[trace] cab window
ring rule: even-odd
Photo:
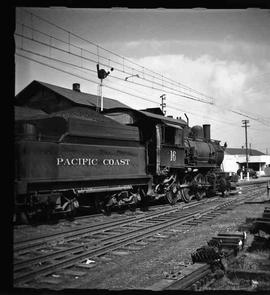
[[[175,145],[181,145],[182,147],[183,143],[183,129],[175,129]]]
[[[183,130],[181,129],[165,126],[163,126],[162,131],[162,142],[163,144],[174,145],[183,145]]]
[[[171,127],[163,126],[162,138],[162,142],[163,144],[167,144],[174,145],[175,143],[175,129]]]

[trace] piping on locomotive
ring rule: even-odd
[[[40,213],[50,215],[56,213],[64,213],[73,214],[77,208],[88,208],[94,205],[101,211],[110,212],[113,207],[129,206],[133,210],[139,204],[144,205],[148,199],[166,199],[171,205],[180,200],[188,202],[193,198],[200,199],[204,196],[211,196],[218,192],[225,194],[230,188],[230,181],[221,173],[220,166],[223,160],[225,147],[221,146],[219,141],[210,139],[210,125],[189,127],[187,122],[181,119],[175,119],[164,116],[160,109],[154,109],[147,111],[140,111],[127,108],[118,108],[107,110],[101,114],[89,109],[82,111],[88,116],[81,116],[80,107],[77,107],[47,115],[43,115],[15,121],[15,205],[16,211],[24,214],[29,218]]]

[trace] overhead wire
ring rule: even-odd
[[[96,61],[70,52],[55,46],[49,45],[48,44],[31,38],[17,33],[14,34],[17,35],[17,36],[28,39],[28,40],[36,42],[42,45],[44,45],[57,50],[64,52],[77,57],[80,58],[84,59],[88,61],[93,62],[95,63]],[[255,118],[249,115],[245,114],[241,112],[230,109],[227,109],[233,113],[243,116],[244,116],[257,121],[267,126],[262,120]],[[133,82],[127,81],[125,81],[136,85],[152,89],[162,91],[163,89],[158,88],[151,86],[151,87],[137,82],[131,81]],[[192,99],[194,99],[187,96],[178,94],[177,94],[173,92],[166,91],[166,93],[172,94],[174,95],[188,98]],[[122,80],[122,78],[117,77],[113,75],[110,76],[113,77],[117,79]],[[88,69],[87,70],[94,72],[96,71]],[[106,65],[102,63],[100,63],[103,65]],[[33,52],[32,52],[33,54],[35,53]],[[73,66],[75,66],[74,63]]]
[[[183,84],[184,83],[177,82],[163,75],[145,67],[144,67],[133,61],[123,57],[118,54],[107,49],[89,40],[84,38],[83,37],[68,30],[34,13],[29,11],[24,8],[20,8],[24,11],[29,14],[30,14],[31,18],[31,25],[32,25],[31,29],[35,29],[33,27],[33,16],[34,16],[39,19],[46,23],[50,24],[50,25],[55,27],[64,32],[68,33],[68,35],[69,39],[71,34],[72,35],[79,39],[88,43],[96,47],[116,56],[133,64],[141,68],[142,68],[143,71],[146,70],[159,76],[160,75],[162,82],[164,78],[168,80],[172,83],[177,83],[173,85],[180,85],[199,94],[201,94],[208,98],[213,99],[213,98],[206,95],[198,91],[193,89],[190,87]],[[239,115],[243,115],[245,116],[247,115],[242,113]],[[155,76],[152,77],[156,78]]]
[[[183,84],[184,83],[177,82],[163,75],[152,70],[142,66],[122,56],[107,49],[106,49],[99,45],[72,32],[71,32],[64,28],[50,21],[46,20],[46,19],[35,14],[23,8],[24,12],[25,11],[32,16],[34,16],[39,19],[63,31],[67,33],[69,37],[71,34],[75,37],[96,47],[98,50],[101,49],[113,55],[118,57],[124,61],[126,61],[137,66],[143,69],[139,71],[144,74],[151,75],[146,73],[145,74],[145,70],[150,71],[148,72],[153,73],[161,77],[161,78],[152,75],[153,78],[156,78],[160,80],[166,79],[167,80],[174,85],[179,87],[180,86],[185,88],[188,90],[196,93],[202,95],[207,98],[213,100],[213,98],[206,95],[190,87]]]
[[[58,41],[60,41],[69,44],[69,50],[67,53],[74,55],[74,54],[70,52],[70,45],[81,49],[81,50],[90,52],[92,54],[97,55],[97,54],[94,53],[70,43],[70,35],[72,35],[96,47],[112,54],[120,58],[123,58],[123,61],[127,61],[138,66],[142,68],[143,72],[146,70],[156,74],[162,77],[162,87],[164,87],[163,83],[164,83],[164,79],[166,79],[183,86],[190,90],[195,92],[200,93],[185,85],[181,83],[177,82],[174,81],[160,74],[139,65],[138,64],[123,57],[92,42],[82,37],[67,30],[62,27],[55,24],[35,14],[24,9],[27,13],[30,13],[31,17],[31,23],[33,27],[33,23],[32,16],[34,16],[51,25],[56,27],[65,32],[68,33],[69,42],[68,43],[64,41],[59,39],[52,36],[49,37],[51,38],[58,39]],[[245,112],[229,109],[228,110],[235,114],[250,118],[251,119],[259,122],[269,127],[266,122],[252,116],[248,115]],[[39,33],[45,34],[46,36],[46,33],[40,31],[35,29],[24,24],[20,24],[22,25],[22,30],[26,27],[30,28],[32,30],[39,31]],[[198,99],[194,99],[194,97],[181,95],[178,95],[179,96],[184,97],[202,102],[208,103],[209,104],[213,104],[208,102],[202,101]],[[145,87],[151,87],[146,85],[145,85],[132,81],[133,84]],[[35,41],[33,39],[33,31],[32,32],[32,39],[21,34],[22,39],[25,38],[31,39],[31,41]],[[174,95],[177,95],[177,94],[166,91],[167,92]],[[152,81],[151,81],[147,81],[151,83],[157,83]],[[49,45],[45,43],[42,45],[51,46]],[[80,56],[76,56],[83,59],[84,57]],[[109,59],[105,57],[101,57],[108,60],[110,60]],[[152,76],[153,78],[157,78],[156,76]],[[127,74],[127,72],[123,71],[125,74]],[[155,90],[161,90],[157,88],[156,88]],[[94,60],[90,62],[96,62]],[[126,64],[125,67],[129,67]],[[61,49],[57,48],[55,48],[59,50]],[[99,53],[98,52],[98,57],[99,57]],[[219,106],[213,105],[217,107]],[[168,88],[166,85],[165,87]],[[111,58],[110,61],[112,61]],[[22,45],[23,47],[23,42]]]
[[[54,58],[48,56],[33,52],[34,51],[18,48],[16,48],[25,52],[36,55],[40,57],[46,58],[55,62],[59,62],[73,67],[79,70],[83,69],[84,70],[94,73],[96,73],[97,72],[88,68],[78,66],[71,63]],[[172,105],[168,104],[167,104],[169,108],[174,109],[191,114],[205,118],[215,121],[223,123],[234,126],[235,125],[234,123],[230,123],[226,121],[221,121],[223,120],[213,118],[209,118],[209,115],[207,116],[189,111],[184,110],[179,108],[171,107],[170,106]],[[125,93],[140,99],[157,104],[160,104],[156,101],[147,99],[147,98],[129,93],[128,94],[127,91]],[[109,86],[107,82],[105,86],[105,83],[103,86],[119,91],[120,90]],[[135,89],[125,86],[125,88],[128,88],[134,91],[136,91]],[[37,60],[32,59],[32,61],[36,61]],[[99,84],[97,81],[96,84]],[[123,82],[121,78],[120,80]],[[113,77],[116,78],[118,77]]]
[[[76,54],[71,52],[52,45],[23,35],[18,33],[15,33],[15,37],[16,36],[27,39],[30,41],[38,43],[45,46],[64,52],[82,59],[85,60],[95,63],[97,63],[97,62],[101,65],[106,66],[106,64],[89,58],[84,57],[81,55]],[[143,80],[152,84],[158,85],[163,87],[184,94],[179,94],[166,90],[167,93],[172,94],[179,96],[196,101],[197,101],[208,104],[213,104],[206,101],[204,101],[192,95],[188,95],[183,91],[175,89],[172,88],[150,80],[145,78],[140,78]],[[127,75],[134,75],[132,74],[134,73],[125,71],[124,69],[122,70],[118,68],[114,67],[114,69]],[[41,33],[48,36],[58,41],[68,44],[70,44],[58,38],[56,38],[44,33]],[[78,49],[83,49],[83,51],[96,55],[95,53],[74,45],[71,45],[74,47]],[[139,83],[133,81],[132,83],[138,85],[145,87],[151,88],[155,88],[153,86],[149,86]],[[155,90],[165,91],[164,90],[164,89],[160,88]],[[98,57],[100,58],[107,59],[107,58],[100,56]],[[118,63],[114,61],[114,63],[120,64]]]
[[[42,65],[62,72],[66,74],[74,76],[80,79],[88,81],[98,85],[101,84],[98,82],[84,77],[66,70],[60,69],[54,66],[45,63],[27,56],[17,53],[16,54],[16,55],[24,58]],[[206,116],[196,113],[184,110],[174,106],[169,105],[168,103],[168,108],[175,110],[180,110],[178,111],[184,112],[188,114],[193,114],[201,117],[206,118],[211,121],[216,121],[216,122],[230,125],[235,126],[235,124],[229,122],[223,121],[223,123],[220,119],[210,118],[209,119],[209,115],[207,116]],[[102,86],[118,92],[132,96],[155,104],[159,104],[158,102],[141,96],[124,91],[115,87],[110,86],[105,84]],[[59,61],[62,63],[66,63],[67,62]],[[49,57],[44,56],[48,59]]]

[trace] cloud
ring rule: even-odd
[[[235,60],[238,61],[264,65],[270,58],[270,48],[269,43],[255,42],[247,42],[242,40],[234,39],[229,35],[219,41],[208,39],[201,40],[191,36],[189,39],[177,39],[159,40],[154,38],[144,39],[138,39],[134,41],[123,42],[113,41],[109,43],[104,43],[105,47],[122,54],[127,57],[140,58],[147,56],[158,56],[162,53],[168,55],[183,55],[194,59],[206,55],[212,56],[222,60],[223,59]]]
[[[257,89],[255,78],[269,68],[267,64],[264,70],[259,68],[253,64],[234,61],[217,59],[205,54],[195,59],[180,54],[178,55],[170,55],[150,56],[132,60],[135,62],[150,68],[154,71],[161,73],[166,73],[172,80],[181,82],[190,87],[207,95],[215,98],[215,104],[222,109],[227,108],[241,108],[247,111],[253,109],[253,104],[256,103],[256,95],[261,103],[261,111],[266,115],[263,105],[267,103],[264,96],[266,93],[263,88]]]
[[[175,116],[179,116],[179,112],[177,108],[185,110],[189,114],[190,120],[192,125],[208,123],[213,124],[213,137],[228,142],[231,147],[240,147],[243,143],[241,121],[247,117],[237,115],[229,111],[231,109],[246,113],[257,118],[269,117],[268,99],[268,94],[265,89],[261,87],[257,88],[258,78],[269,68],[267,63],[264,68],[260,68],[253,64],[232,60],[219,59],[208,55],[204,55],[194,59],[184,55],[180,54],[178,55],[168,55],[150,56],[132,60],[139,64],[147,67],[158,73],[166,73],[166,76],[175,81],[178,81],[198,91],[215,98],[216,107],[175,96],[171,94],[167,94],[167,105],[176,107],[167,110],[167,114],[171,114]],[[257,128],[257,133],[258,139],[265,136],[265,132],[264,126],[260,125],[255,121],[251,121],[252,126]],[[152,98],[159,100],[158,92]],[[264,133],[260,134],[259,129]]]

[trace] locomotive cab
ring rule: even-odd
[[[155,133],[157,143],[156,144],[156,174],[159,175],[162,169],[166,169],[183,168],[184,166],[184,145],[183,128],[180,126],[167,123],[157,124],[156,127],[156,135]]]
[[[153,175],[160,175],[164,169],[176,169],[184,167],[185,148],[184,147],[184,127],[186,126],[186,122],[180,119],[174,119],[170,117],[165,117],[160,109],[155,109],[140,111],[132,109],[120,108],[116,108],[104,112],[105,116],[115,120],[120,123],[139,127],[141,141],[146,145],[147,155],[147,171]]]

